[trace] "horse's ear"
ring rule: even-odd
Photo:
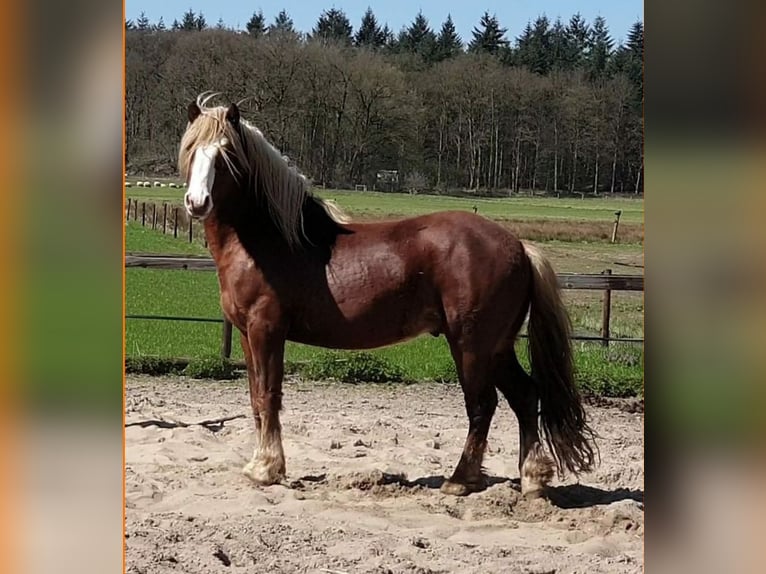
[[[240,119],[240,112],[238,107],[236,103],[231,103],[228,108],[226,114],[226,118],[234,127],[238,126]]]
[[[193,123],[196,119],[201,113],[201,110],[196,102],[191,102],[188,107],[187,112],[188,110],[188,119],[190,123]]]

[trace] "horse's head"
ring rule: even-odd
[[[199,99],[188,106],[188,124],[182,139],[179,154],[179,171],[188,183],[188,189],[184,196],[184,206],[191,216],[204,219],[212,212],[215,206],[238,188],[240,176],[246,168],[243,164],[244,150],[241,140],[240,114],[237,105],[233,103],[226,107],[204,108],[204,100]]]
[[[192,216],[204,219],[217,209],[216,213],[239,214],[242,210],[267,208],[260,215],[268,217],[287,243],[292,246],[300,245],[305,234],[303,212],[306,202],[311,201],[321,207],[335,226],[345,221],[337,209],[311,194],[308,181],[277,149],[268,142],[259,129],[241,118],[237,105],[206,107],[213,94],[202,94],[188,108],[188,124],[181,140],[178,165],[180,174],[186,179],[189,188],[183,200],[187,211]]]

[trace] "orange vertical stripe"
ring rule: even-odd
[[[0,9],[0,87],[0,108],[6,112],[0,126],[0,171],[3,175],[2,198],[2,221],[0,225],[0,450],[0,550],[4,572],[18,572],[19,559],[18,519],[23,519],[16,510],[18,486],[14,479],[18,474],[18,453],[13,434],[19,426],[15,419],[18,415],[17,403],[19,382],[18,347],[18,327],[21,323],[18,308],[20,290],[18,269],[20,241],[20,199],[24,184],[21,180],[20,155],[26,142],[20,141],[19,134],[25,133],[19,125],[19,119],[24,117],[18,92],[20,84],[19,73],[22,67],[17,55],[25,53],[20,48],[20,3],[3,3]]]

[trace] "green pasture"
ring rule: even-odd
[[[457,210],[472,211],[475,205],[481,215],[500,220],[531,220],[538,219],[588,221],[614,221],[614,211],[622,210],[621,223],[643,223],[643,200],[637,199],[607,198],[603,197],[569,198],[518,197],[508,198],[455,197],[417,194],[369,192],[341,190],[314,190],[320,197],[333,200],[351,216],[366,219],[377,219],[410,216],[446,210]],[[147,201],[181,203],[184,190],[171,188],[143,188],[131,187],[126,189],[127,197]]]
[[[151,314],[220,318],[217,277],[214,272],[129,269],[126,276],[127,306],[128,314]],[[221,325],[217,323],[200,323],[131,319],[127,321],[126,340],[126,352],[129,357],[153,356],[162,357],[203,358],[219,353],[221,346]],[[612,396],[629,396],[643,394],[643,352],[640,346],[614,343],[608,350],[594,344],[575,342],[578,382],[590,390]],[[422,336],[411,341],[371,352],[402,371],[409,380],[441,380],[454,370],[447,344],[443,337]],[[294,367],[329,360],[333,355],[324,349],[289,343],[286,349],[286,362]],[[576,325],[595,318],[593,314],[578,307],[572,318]],[[235,334],[232,357],[236,360],[243,360],[242,350]],[[523,340],[519,344],[520,355],[525,363],[525,344]],[[620,333],[615,324],[614,334],[626,334],[636,330],[633,326]]]
[[[126,275],[126,305],[128,314],[161,315],[190,317],[221,318],[217,277],[215,272],[136,269],[128,269]],[[214,355],[221,351],[221,324],[137,319],[127,319],[126,352],[129,357],[151,356],[196,358]],[[579,382],[593,391],[618,396],[643,394],[643,351],[639,345],[612,345],[608,350],[591,343],[575,343]],[[408,342],[372,352],[401,370],[411,380],[440,379],[453,369],[445,339],[424,336]],[[131,222],[126,226],[126,251],[135,253],[204,254],[208,251],[201,244],[173,238]],[[640,293],[614,293],[612,305],[612,336],[639,337],[643,335],[643,299]],[[601,310],[599,293],[567,291],[565,295],[576,332],[596,334],[600,326]],[[330,355],[323,349],[289,343],[286,352],[286,362],[296,365],[325,361]],[[621,258],[634,259],[640,255],[633,246],[610,246],[601,253],[602,263]],[[578,248],[574,261],[593,263],[601,246],[594,245],[591,249]],[[232,358],[242,360],[242,352],[235,333]],[[554,245],[558,255],[563,261],[567,259],[565,245]],[[525,344],[520,342],[520,356],[524,356]]]
[[[149,227],[143,227],[138,221],[128,221],[126,225],[126,248],[127,252],[154,254],[195,255],[209,255],[209,251],[204,245],[199,232],[193,239],[193,243],[189,243],[187,233],[183,231],[177,239],[170,234],[163,235],[161,231],[153,230]]]
[[[622,210],[621,221],[640,223],[643,219],[643,202],[639,200],[592,198],[584,199],[564,198],[560,199],[535,197],[491,198],[454,197],[430,195],[416,195],[397,193],[363,192],[331,190],[317,191],[321,197],[335,200],[340,206],[354,216],[369,218],[415,215],[445,210],[458,210],[471,211],[475,205],[480,214],[495,219],[545,219],[568,220],[613,221],[615,210]]]

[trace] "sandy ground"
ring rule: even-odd
[[[286,381],[283,420],[288,479],[285,484],[260,489],[239,472],[252,453],[252,424],[245,380],[217,384],[179,378],[128,377],[126,415],[128,423],[158,418],[189,423],[238,414],[249,415],[215,427],[166,428],[133,426],[126,427],[127,572],[132,573],[365,573],[631,573],[643,571],[643,415],[626,402],[587,408],[600,438],[601,465],[591,474],[555,483],[548,499],[526,500],[519,495],[517,463],[518,432],[515,416],[503,401],[493,421],[485,464],[491,487],[462,499],[443,495],[437,488],[459,459],[467,427],[460,387],[428,384],[405,386],[344,385]]]

